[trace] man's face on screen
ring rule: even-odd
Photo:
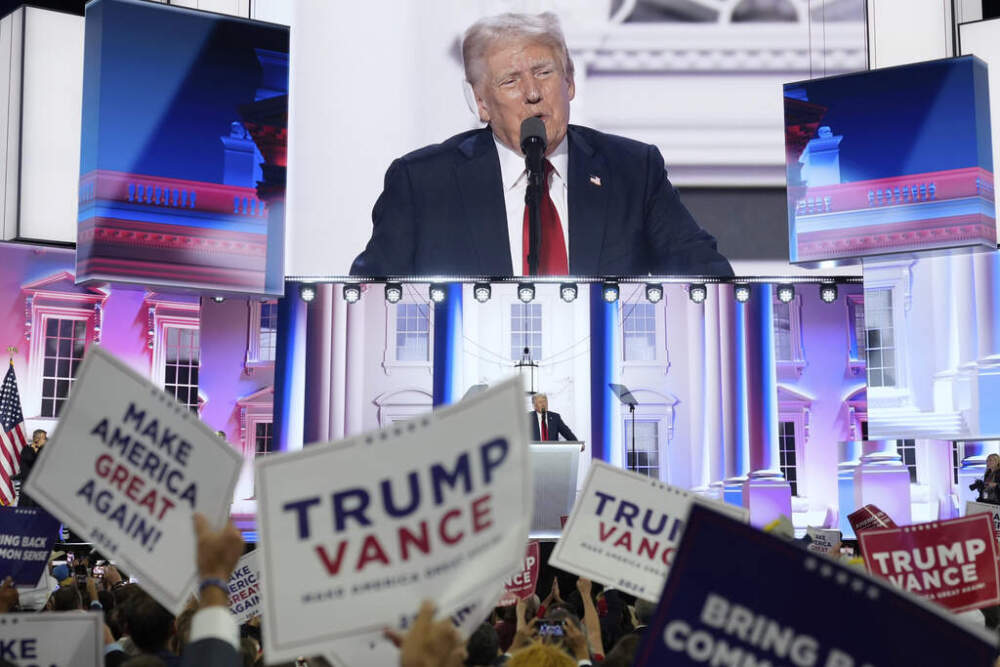
[[[533,396],[533,403],[534,409],[538,412],[543,412],[547,411],[548,405],[547,401],[547,397],[539,395]]]
[[[519,39],[499,42],[486,55],[486,75],[476,88],[476,97],[480,118],[489,124],[500,141],[520,154],[520,129],[522,121],[531,116],[540,116],[546,128],[547,140],[547,153],[551,153],[566,135],[569,118],[569,105],[575,94],[574,82],[565,74],[563,64],[556,51],[548,45],[528,40]]]

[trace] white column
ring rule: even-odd
[[[895,440],[871,440],[863,443],[863,452],[860,465],[855,469],[854,478],[855,506],[852,510],[871,504],[886,512],[898,526],[911,524],[910,495],[910,482],[908,469],[901,461]]]
[[[330,401],[331,405],[330,416],[329,437],[331,441],[343,438],[347,435],[346,424],[347,366],[349,345],[348,332],[347,303],[343,300],[342,292],[334,289],[331,332],[332,346],[332,351],[330,363]]]
[[[703,470],[704,484],[710,486],[724,475],[723,464],[723,441],[722,414],[720,342],[721,338],[720,323],[720,309],[722,300],[731,297],[722,289],[725,285],[708,285],[708,298],[705,304],[704,341],[704,381],[703,386],[704,398],[702,402],[703,418],[703,446],[701,452],[701,465]]]
[[[347,327],[346,382],[344,392],[345,403],[344,436],[352,436],[364,432],[365,379],[366,375],[365,360],[365,347],[367,332],[365,328],[365,310],[360,302],[352,305],[346,305]],[[342,292],[338,291],[338,300],[343,301]]]
[[[699,304],[686,299],[687,347],[685,354],[694,361],[693,371],[690,375],[689,391],[692,398],[687,411],[690,419],[689,457],[691,468],[691,487],[701,490],[706,489],[709,483],[707,463],[703,455],[706,451],[703,415],[705,407],[703,403],[706,382],[703,361],[706,355],[705,333],[706,327],[706,314],[712,295],[710,290],[705,301]]]

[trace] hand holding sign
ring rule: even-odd
[[[42,506],[117,562],[121,561],[143,581],[143,587],[168,610],[177,614],[197,585],[198,574],[194,561],[195,541],[190,518],[195,511],[203,512],[216,527],[224,525],[243,458],[185,407],[99,347],[94,347],[87,353],[61,417],[58,431],[42,450],[24,489]]]
[[[379,643],[383,626],[405,628],[413,624],[412,609],[400,608],[400,601],[430,599],[466,634],[479,625],[501,595],[499,584],[523,562],[531,518],[532,481],[525,421],[521,413],[523,392],[516,379],[413,422],[330,445],[315,445],[298,452],[269,457],[257,463],[258,510],[265,650],[269,661],[292,659],[303,654],[326,654],[343,664],[341,642]]]
[[[656,600],[672,561],[673,554],[683,532],[686,515],[693,504],[702,504],[744,521],[748,515],[744,509],[704,499],[688,491],[666,485],[658,481],[596,461],[591,466],[589,474],[561,538],[553,551],[549,564],[619,589],[650,601]]]

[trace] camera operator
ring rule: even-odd
[[[986,468],[983,479],[974,481],[969,487],[972,490],[977,490],[979,495],[976,502],[1000,504],[1000,455],[994,453],[987,456]]]

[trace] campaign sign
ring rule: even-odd
[[[261,602],[260,587],[260,573],[257,551],[252,551],[241,557],[228,582],[230,609],[236,618],[237,624],[243,624],[260,613]]]
[[[887,579],[900,588],[934,601],[956,612],[967,611],[1000,603],[1000,571],[997,560],[997,549],[991,517],[984,513],[955,519],[893,528],[868,530],[858,535],[861,551],[870,572]]]
[[[687,513],[693,504],[703,504],[741,521],[747,521],[747,512],[742,508],[705,499],[685,490],[669,486],[655,479],[620,469],[599,461],[594,461],[562,535],[549,559],[549,564],[653,602],[657,600],[678,543],[683,533]]]
[[[532,515],[533,488],[521,382],[515,378],[461,402],[410,422],[329,445],[313,445],[298,451],[257,460],[256,478],[266,661],[290,660],[300,655],[327,654],[340,664],[338,641],[349,638],[361,643],[383,643],[383,627],[407,628],[424,598],[434,600],[441,616],[450,616],[466,635],[486,617],[503,592],[497,584],[519,569],[523,561]]]
[[[0,511],[0,579],[11,575],[15,586],[35,586],[47,566],[52,547],[59,529],[59,522],[49,514],[36,508],[2,507]]]
[[[540,554],[538,542],[532,541],[528,545],[520,571],[507,578],[504,582],[504,593],[497,606],[506,606],[515,605],[519,600],[529,598],[535,593],[540,566]]]
[[[848,519],[856,535],[862,531],[877,528],[887,528],[896,527],[896,525],[890,516],[873,504],[868,504],[848,515]]]
[[[60,418],[58,430],[43,449],[26,484],[27,492],[41,505],[112,560],[118,562],[143,582],[144,589],[172,613],[178,614],[196,587],[195,542],[192,514],[200,511],[218,528],[225,523],[242,462],[241,455],[221,439],[191,411],[99,347],[92,347],[85,357]]]
[[[103,615],[97,612],[68,611],[64,612],[0,614],[0,660],[26,667],[34,666],[43,667],[91,667],[104,664]]]
[[[992,522],[994,535],[998,544],[998,549],[1000,549],[1000,505],[989,503],[983,503],[972,501],[967,501],[965,515],[968,516],[976,514],[986,514],[990,515]]]
[[[807,535],[810,539],[806,546],[807,550],[819,553],[835,555],[841,544],[841,534],[839,530],[835,529],[828,529],[809,526],[807,529]]]
[[[996,637],[981,627],[960,625],[948,611],[901,591],[861,570],[809,552],[795,543],[772,536],[696,504],[692,509],[656,612],[636,655],[635,666],[790,665],[801,667],[865,667],[965,665],[992,665]]]

